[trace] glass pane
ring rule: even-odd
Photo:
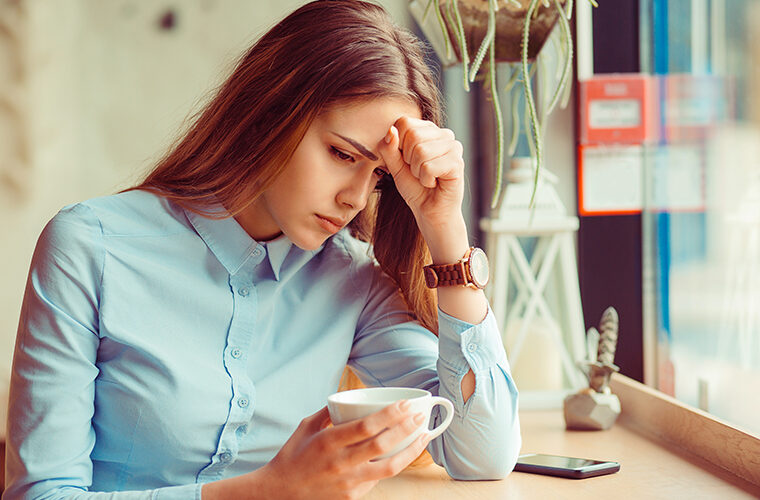
[[[650,259],[644,287],[654,291],[653,309],[644,312],[657,320],[657,384],[660,389],[747,430],[760,435],[760,227],[760,2],[753,0],[649,0],[646,31],[651,38],[645,50],[658,83],[661,120],[660,142],[648,150],[646,165],[645,255]]]

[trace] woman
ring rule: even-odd
[[[121,193],[65,207],[43,230],[32,261],[14,356],[8,434],[8,488],[3,498],[81,498],[106,490],[115,498],[355,498],[367,492],[379,479],[397,474],[426,448],[452,477],[466,479],[502,478],[512,469],[520,447],[517,396],[495,322],[481,289],[455,284],[427,289],[422,266],[457,263],[470,251],[462,212],[463,166],[461,145],[443,128],[438,94],[416,38],[394,26],[380,6],[353,0],[325,0],[304,5],[278,24],[251,48],[188,133],[138,186]],[[452,400],[457,415],[445,434],[430,443],[420,439],[392,458],[371,461],[410,434],[416,423],[402,402],[356,422],[331,426],[324,404],[336,389],[346,364],[368,385],[421,387]]]

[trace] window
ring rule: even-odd
[[[648,148],[645,163],[645,208],[643,216],[645,321],[648,337],[656,343],[653,364],[657,388],[750,432],[760,434],[760,216],[760,3],[755,0],[642,0],[642,54],[647,54],[650,71],[658,78],[660,121],[660,143]]]

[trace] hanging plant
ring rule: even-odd
[[[496,122],[496,177],[491,206],[495,208],[501,205],[504,150],[504,128],[497,83],[496,66],[498,62],[511,63],[510,76],[505,88],[507,95],[511,94],[512,132],[507,151],[510,156],[515,152],[520,126],[518,107],[520,95],[525,97],[524,129],[534,163],[534,182],[531,206],[538,186],[539,173],[543,163],[543,120],[559,103],[563,108],[568,101],[572,69],[573,47],[569,21],[572,13],[572,0],[410,0],[410,10],[445,66],[460,62],[463,67],[463,83],[466,90],[480,73],[486,56],[488,55],[487,73],[484,77],[490,93]],[[547,63],[540,58],[542,48],[558,23],[560,27],[558,52],[560,56],[555,68],[557,83],[552,92],[549,86]],[[538,113],[532,83],[534,74],[539,66],[538,81],[543,103]],[[595,0],[588,0],[592,5],[597,6]]]

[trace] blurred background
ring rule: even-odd
[[[64,2],[45,0],[0,0],[0,242],[0,400],[5,402],[21,301],[32,252],[43,226],[61,207],[84,199],[110,194],[135,183],[158,159],[221,81],[230,73],[242,52],[273,24],[306,1],[290,0],[185,0],[169,2],[142,0],[68,0]],[[458,67],[442,71],[431,50],[430,63],[441,76],[441,85],[447,96],[448,124],[467,146],[478,132],[471,125],[473,95],[464,92]],[[572,135],[564,131],[548,155],[563,159],[569,179],[564,184],[569,206],[574,204]],[[385,0],[380,2],[400,25],[418,30],[407,9],[407,0]],[[479,186],[473,181],[468,194],[467,209],[475,234],[478,230],[474,204]],[[468,167],[474,171],[479,152],[468,147]],[[0,417],[4,423],[5,403],[1,403]],[[565,111],[565,127],[570,124],[571,115]]]
[[[596,325],[605,307],[616,306],[622,319],[617,362],[623,373],[760,435],[760,403],[756,396],[760,381],[760,2],[753,0],[603,0],[593,12],[585,0],[577,0],[578,15],[573,17],[578,67],[568,107],[550,114],[545,129],[546,167],[558,178],[554,188],[567,213],[580,219],[574,242],[584,329]],[[15,334],[28,267],[37,238],[45,223],[64,205],[115,192],[133,184],[157,161],[214,89],[228,75],[241,53],[263,32],[304,1],[288,0],[178,0],[171,2],[140,0],[0,0],[0,417],[3,421]],[[478,221],[487,215],[493,175],[493,117],[483,89],[477,84],[469,94],[462,89],[461,67],[442,68],[431,50],[430,63],[439,74],[446,102],[447,124],[464,144],[469,179],[465,207],[474,244],[487,245]],[[551,345],[548,351],[528,353],[514,372],[523,393],[563,386]],[[397,22],[421,35],[407,9],[407,0],[381,0]],[[561,290],[550,284],[547,291],[551,308],[568,301]],[[527,337],[527,346],[541,340],[537,319]],[[605,125],[611,130],[635,130],[624,136],[599,134]],[[533,247],[528,237],[520,239],[529,258]],[[502,99],[502,109],[509,114],[509,100]]]

